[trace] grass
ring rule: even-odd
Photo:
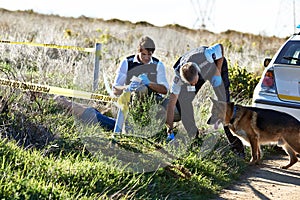
[[[213,130],[206,124],[210,103],[207,97],[212,95],[210,87],[206,85],[194,101],[197,126],[205,133],[199,140],[187,141],[185,132],[181,124],[177,124],[176,143],[168,145],[164,141],[165,131],[163,126],[158,126],[156,120],[148,115],[140,115],[139,109],[133,108],[130,119],[134,128],[130,135],[114,135],[96,126],[86,126],[78,121],[68,112],[60,109],[52,99],[51,95],[20,91],[12,88],[1,87],[0,126],[1,135],[0,148],[0,199],[207,199],[212,198],[223,188],[227,186],[246,169],[246,163],[231,152],[223,132]],[[106,21],[81,17],[77,19],[40,15],[30,12],[9,12],[1,9],[0,30],[1,40],[26,41],[41,43],[87,47],[91,47],[97,42],[102,43],[101,62],[101,73],[105,73],[109,82],[113,80],[115,71],[122,57],[135,52],[136,42],[140,36],[146,34],[152,36],[158,47],[154,54],[166,64],[167,78],[171,80],[173,72],[172,65],[182,53],[200,45],[209,45],[219,41],[225,46],[227,60],[236,67],[240,66],[258,75],[261,70],[262,57],[273,55],[284,39],[259,36],[232,31],[216,34],[201,30],[188,30],[179,26],[156,27],[143,23],[133,24],[117,20],[113,21]],[[0,73],[2,77],[61,87],[91,91],[94,55],[81,52],[47,48],[0,44]],[[116,116],[116,105],[98,102],[73,99],[74,101],[96,107],[100,110],[111,109],[110,116]],[[106,91],[101,79],[98,92],[105,95]],[[239,97],[238,101],[250,102],[248,97]],[[144,119],[142,124],[134,124],[135,119]],[[148,109],[148,103],[143,108]]]
[[[0,196],[5,199],[91,199],[98,198],[103,199],[107,198],[154,199],[160,199],[164,198],[173,199],[206,199],[210,197],[231,181],[232,175],[237,176],[240,171],[241,160],[236,159],[234,155],[223,156],[215,155],[214,159],[208,158],[201,158],[195,153],[190,153],[185,157],[163,168],[158,168],[156,171],[144,173],[131,173],[125,170],[120,169],[110,163],[104,162],[92,156],[85,155],[84,149],[75,153],[60,154],[57,156],[50,154],[46,156],[40,151],[34,149],[30,150],[25,150],[17,145],[12,141],[2,140],[0,143],[1,165],[1,177]],[[182,172],[182,168],[188,172],[189,178]]]
[[[138,161],[139,165],[132,165],[127,159],[125,163],[119,162],[125,157],[119,157],[115,154],[111,155],[108,148],[101,147],[111,145],[111,133],[101,130],[97,127],[86,126],[77,122],[73,116],[60,110],[52,100],[47,100],[47,95],[43,95],[29,103],[23,104],[15,110],[8,110],[8,116],[2,116],[2,122],[7,125],[5,130],[6,136],[0,143],[1,167],[0,171],[1,177],[0,196],[5,199],[128,199],[205,199],[210,198],[225,186],[229,184],[233,177],[237,177],[243,168],[244,162],[232,154],[224,137],[220,136],[211,150],[206,155],[201,152],[202,144],[210,134],[204,136],[201,140],[195,141],[194,146],[184,150],[178,148],[176,154],[157,138],[145,140],[138,137],[127,137],[126,135],[115,137],[116,144],[115,149],[123,150],[128,155],[147,155],[139,160],[134,158],[133,161]],[[48,127],[45,140],[52,138],[49,142],[39,142],[39,145],[33,145],[33,136],[37,136],[42,133],[33,128],[38,125]],[[136,168],[141,166],[142,161],[151,166],[150,170],[145,171]],[[35,114],[22,115],[18,112],[23,110],[30,107]],[[97,136],[92,138],[96,148],[91,148],[91,143],[86,141],[84,136]],[[27,93],[19,95],[18,102],[26,99]],[[19,135],[23,135],[22,141],[18,141]],[[157,159],[163,159],[160,163],[154,163]],[[14,117],[9,116],[13,111]],[[170,158],[169,153],[175,157]]]

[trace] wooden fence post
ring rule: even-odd
[[[101,47],[101,43],[96,43],[95,46],[95,55],[94,72],[93,88],[93,92],[94,91],[98,89],[99,78],[100,64],[100,55]]]

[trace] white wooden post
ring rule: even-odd
[[[96,43],[95,46],[95,55],[94,72],[93,88],[93,92],[94,91],[98,89],[99,78],[100,64],[100,55],[101,47],[101,43]]]

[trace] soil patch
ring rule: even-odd
[[[253,166],[249,166],[244,174],[242,174],[240,178],[230,186],[222,191],[219,195],[215,200],[234,200],[238,199],[239,200],[260,199],[266,200],[270,199],[274,200],[285,199],[293,200],[300,199],[300,163],[299,161],[287,170],[281,169],[280,170],[280,166],[286,165],[289,161],[287,155],[281,154],[273,154],[264,158],[261,165]]]

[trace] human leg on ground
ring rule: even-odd
[[[61,96],[57,96],[53,98],[57,103],[59,105],[63,108],[69,110],[76,118],[80,119],[83,123],[92,124],[96,124],[98,123],[99,125],[107,130],[112,131],[114,128],[116,120],[113,118],[106,116],[101,113],[96,109],[85,105],[70,101],[65,97]]]

